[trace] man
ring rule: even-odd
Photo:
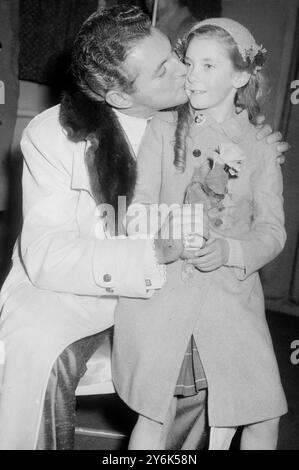
[[[163,268],[155,262],[165,263],[178,258],[182,252],[182,241],[155,240],[155,254],[150,240],[132,240],[122,237],[111,239],[102,213],[96,208],[100,203],[110,204],[117,211],[118,195],[124,195],[130,203],[136,179],[136,155],[149,118],[159,110],[175,106],[186,101],[184,87],[185,67],[173,53],[168,39],[161,33],[151,27],[149,19],[138,8],[121,6],[97,12],[85,22],[75,41],[71,68],[76,86],[64,97],[61,107],[53,107],[35,118],[25,130],[21,143],[24,157],[23,194],[24,226],[13,255],[13,267],[2,289],[2,308],[0,338],[4,343],[7,352],[0,405],[0,449],[72,449],[74,436],[75,390],[79,380],[86,370],[86,362],[99,345],[101,333],[113,325],[113,314],[118,296],[147,297],[163,285]]]

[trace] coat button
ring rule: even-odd
[[[111,280],[111,275],[109,274],[105,274],[103,277],[104,282],[110,282]]]
[[[151,280],[150,279],[146,279],[145,281],[146,287],[148,287],[152,286]]]
[[[224,222],[220,219],[218,218],[214,220],[214,226],[218,227],[222,225],[223,223]]]
[[[199,149],[195,149],[193,152],[193,156],[196,157],[200,157],[201,155],[201,150]]]

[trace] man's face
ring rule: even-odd
[[[132,109],[135,108],[139,115],[149,116],[160,110],[174,107],[187,101],[187,96],[185,90],[186,67],[177,57],[173,52],[168,37],[153,27],[151,35],[143,39],[136,44],[128,55],[124,63],[125,67],[133,77],[136,77],[134,83],[134,91],[129,94],[132,102]]]

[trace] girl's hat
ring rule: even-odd
[[[206,26],[214,26],[219,27],[226,31],[233,38],[244,61],[247,62],[248,60],[252,63],[258,54],[263,54],[267,52],[265,48],[264,49],[262,45],[258,45],[249,30],[239,23],[231,19],[227,18],[210,18],[195,24],[189,32],[188,35],[192,33],[201,27]]]

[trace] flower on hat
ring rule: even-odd
[[[242,55],[244,60],[249,60],[250,63],[253,63],[253,61],[256,61],[257,65],[256,69],[258,66],[260,70],[265,61],[264,53],[265,55],[267,51],[261,44],[260,46],[256,44],[254,45],[253,45],[249,48],[244,49]]]

